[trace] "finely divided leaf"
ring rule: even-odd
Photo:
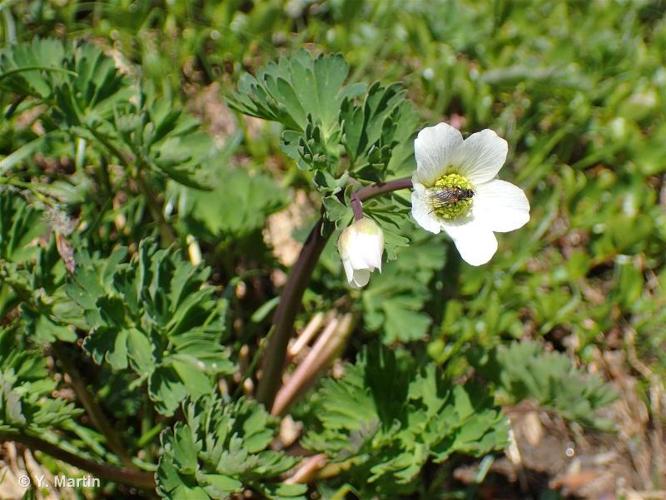
[[[127,251],[119,249],[106,259],[88,257],[81,254],[79,267],[67,289],[68,294],[80,307],[87,320],[90,333],[84,343],[84,347],[97,363],[108,363],[114,372],[129,369],[148,384],[148,393],[161,413],[170,415],[187,395],[196,397],[215,392],[217,376],[232,371],[228,350],[220,344],[225,325],[224,320],[225,302],[215,296],[215,289],[205,283],[211,271],[204,267],[196,267],[181,259],[175,249],[163,250],[150,240],[144,240],[139,245],[138,252],[130,261],[126,261]]]
[[[205,397],[184,406],[185,421],[164,432],[161,438],[163,452],[161,456],[157,473],[158,493],[165,498],[224,498],[248,489],[270,498],[303,498],[307,489],[306,485],[284,485],[279,483],[279,476],[293,467],[297,460],[282,453],[269,449],[276,432],[276,421],[256,402],[242,398],[235,402],[225,402],[213,397]]]
[[[258,72],[257,76],[244,75],[239,85],[239,90],[230,100],[231,105],[243,113],[268,120],[281,122],[287,129],[304,132],[310,114],[312,122],[321,127],[325,139],[331,136],[337,127],[338,113],[343,100],[348,96],[358,95],[365,87],[343,85],[350,69],[341,55],[322,55],[314,57],[303,49],[290,57],[283,57],[276,63],[270,63]]]
[[[534,400],[544,407],[553,409],[565,418],[585,425],[602,429],[611,429],[613,423],[598,416],[598,410],[614,401],[618,397],[611,386],[604,383],[598,375],[584,373],[576,368],[568,357],[562,353],[545,351],[535,341],[513,342],[510,346],[501,346],[497,348],[493,360],[483,368],[485,374],[498,383],[497,399],[505,404],[514,404],[526,399]]]
[[[302,441],[303,446],[313,451],[326,453],[331,461],[342,465],[345,479],[368,495],[405,494],[414,491],[419,471],[430,458],[439,463],[453,453],[458,452],[479,456],[503,447],[507,441],[508,429],[506,420],[492,403],[491,398],[477,387],[455,385],[443,378],[432,365],[419,369],[408,354],[397,356],[386,348],[375,346],[362,352],[355,364],[346,366],[344,375],[340,380],[326,379],[312,397],[306,411],[305,420],[309,430]]]
[[[73,404],[61,399],[52,396],[59,384],[49,377],[46,359],[39,350],[28,348],[14,329],[0,329],[0,430],[11,430],[38,435],[48,429],[74,418],[81,413]]]

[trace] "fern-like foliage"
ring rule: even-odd
[[[229,352],[220,343],[225,326],[224,317],[226,303],[216,297],[214,288],[205,283],[211,271],[207,268],[193,266],[178,256],[176,251],[160,249],[153,240],[143,240],[133,258],[127,260],[127,248],[121,248],[105,259],[78,255],[79,265],[71,284],[67,288],[67,293],[81,308],[90,332],[83,345],[97,363],[107,362],[114,371],[130,369],[139,376],[138,383],[147,381],[149,394],[162,414],[172,414],[186,395],[197,397],[214,391],[217,376],[231,372],[233,366],[229,359]]]
[[[62,399],[51,397],[58,384],[49,376],[45,358],[41,352],[26,347],[14,328],[0,329],[0,431],[16,431],[31,433],[38,435],[48,428],[69,421],[81,413],[73,404]]]
[[[242,112],[252,116],[282,123],[288,129],[304,132],[309,122],[321,127],[324,137],[330,137],[336,129],[339,111],[345,98],[362,93],[365,89],[365,85],[344,85],[349,71],[348,65],[340,55],[323,55],[315,58],[303,49],[292,55],[270,63],[259,71],[256,77],[246,74],[241,79],[238,92],[230,101],[235,108]]]
[[[216,179],[211,178],[210,191],[179,188],[179,214],[189,227],[195,228],[207,235],[214,241],[226,237],[243,237],[262,228],[268,215],[284,207],[288,200],[287,193],[273,182],[268,176],[262,174],[250,175],[245,169],[219,168],[215,174]]]
[[[341,157],[345,155],[353,173],[366,180],[381,180],[393,170],[388,165],[395,166],[405,159],[403,154],[392,158],[392,152],[395,146],[409,142],[417,122],[416,115],[405,99],[404,90],[397,84],[385,86],[375,82],[368,90],[364,84],[344,84],[350,68],[340,55],[311,56],[307,51],[302,50],[289,57],[283,57],[276,63],[271,63],[259,71],[256,77],[247,74],[241,79],[238,92],[230,100],[232,106],[244,113],[268,120],[280,122],[285,128],[283,136],[283,149],[305,170],[323,171],[315,181],[319,190],[325,193],[335,188],[335,179]]]
[[[255,402],[242,398],[234,403],[225,403],[214,397],[204,397],[184,407],[185,422],[180,422],[161,435],[162,452],[157,473],[158,493],[163,497],[175,500],[193,500],[215,498],[227,498],[248,489],[267,498],[304,498],[306,487],[302,485],[289,485],[278,483],[278,477],[297,464],[297,459],[276,451],[270,450],[269,446],[275,435],[276,420]]]
[[[63,323],[61,318],[76,324],[77,311],[61,287],[65,278],[65,269],[53,238],[49,239],[45,245],[38,244],[41,238],[48,235],[44,212],[32,206],[16,192],[3,189],[0,193],[0,316],[4,316],[17,307],[22,330],[34,341],[41,344],[57,340],[73,341],[76,337],[73,328]]]
[[[476,456],[482,455],[504,446],[508,435],[507,421],[480,387],[456,385],[443,379],[432,365],[419,369],[408,355],[398,357],[387,348],[370,348],[360,354],[355,364],[346,366],[344,375],[340,380],[326,379],[312,397],[305,412],[305,419],[310,430],[301,443],[312,451],[325,452],[331,461],[348,471],[341,476],[365,495],[390,495],[413,492],[421,468],[429,461],[442,462],[452,454],[458,452]]]
[[[31,43],[12,45],[0,52],[0,86],[17,94],[36,98],[40,101],[50,105],[53,119],[61,125],[76,126],[80,125],[95,126],[103,119],[111,117],[116,104],[129,98],[131,91],[127,81],[116,69],[112,59],[108,58],[96,46],[89,44],[78,45],[51,39],[34,39]]]
[[[584,373],[575,367],[566,355],[556,352],[547,352],[536,342],[513,342],[510,346],[498,346],[492,361],[484,368],[484,372],[498,384],[497,399],[503,404],[515,404],[523,400],[534,400],[542,406],[555,411],[565,418],[585,425],[602,429],[612,429],[612,422],[598,417],[598,410],[617,399],[617,393],[597,375]]]
[[[205,188],[202,177],[205,163],[213,157],[216,151],[212,139],[201,128],[199,121],[187,113],[171,100],[158,97],[151,86],[146,86],[136,95],[136,99],[116,111],[110,140],[118,140],[117,147],[127,149],[133,161],[141,167],[148,166],[155,172],[165,175],[183,185],[198,188]]]
[[[351,218],[349,203],[341,203],[341,196],[349,196],[348,182],[351,176],[361,183],[382,181],[395,176],[412,156],[411,140],[418,122],[418,117],[405,97],[405,92],[397,83],[387,86],[377,83],[369,86],[345,83],[350,68],[340,55],[323,55],[315,57],[302,50],[260,69],[256,76],[246,75],[241,79],[239,90],[230,100],[231,106],[249,115],[281,123],[284,128],[282,136],[282,149],[300,168],[311,172],[314,185],[322,196],[327,218],[340,226],[345,226]],[[396,234],[396,226],[384,217],[372,205],[367,207],[366,214],[376,219],[385,231]],[[386,248],[389,255],[394,257],[394,249],[407,243],[404,238],[386,238]],[[390,203],[391,209],[397,211],[395,203]]]
[[[396,146],[407,144],[411,146],[410,139],[417,124],[416,114],[405,97],[405,91],[398,83],[385,86],[375,82],[361,99],[346,98],[342,106],[339,120],[343,133],[343,144],[352,166],[352,170],[360,177],[370,180],[383,180],[386,174],[395,173],[412,152],[401,152],[397,155]],[[379,170],[383,175],[376,175]]]
[[[31,43],[12,45],[0,52],[0,87],[26,99],[21,109],[38,104],[46,104],[42,118],[48,133],[26,145],[4,164],[13,163],[30,154],[38,148],[49,147],[44,138],[49,136],[83,138],[99,150],[117,157],[127,168],[150,169],[153,173],[172,179],[181,184],[199,188],[205,187],[204,165],[215,153],[214,142],[201,129],[199,122],[174,102],[157,97],[151,85],[144,85],[121,74],[116,67],[113,59],[107,56],[96,46],[89,43],[74,44],[50,39],[35,39]]]

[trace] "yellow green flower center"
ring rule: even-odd
[[[472,206],[472,200],[474,193],[472,184],[464,177],[456,173],[448,173],[437,179],[432,187],[428,188],[429,197],[432,210],[438,217],[448,220],[459,218],[468,214]]]

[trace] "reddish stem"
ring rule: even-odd
[[[257,400],[270,410],[282,381],[282,375],[287,355],[288,342],[292,335],[295,317],[299,310],[303,295],[315,266],[332,232],[332,228],[326,226],[323,215],[313,228],[302,248],[297,261],[291,270],[273,319],[273,327],[269,337],[262,363],[262,376],[257,389]],[[389,192],[413,187],[411,178],[402,178],[382,183],[374,184],[362,188],[351,194],[351,205],[356,220],[363,217],[362,202],[370,198]]]
[[[9,441],[20,443],[31,449],[40,451],[90,473],[100,479],[116,482],[147,490],[155,490],[155,485],[154,473],[141,471],[135,469],[123,468],[104,463],[98,463],[76,455],[38,437],[11,431],[0,431],[0,442]]]
[[[367,199],[389,192],[402,189],[412,188],[413,184],[411,178],[401,178],[395,180],[379,183],[364,187],[351,194],[351,207],[353,211],[355,220],[359,220],[363,218],[363,213],[362,202]]]

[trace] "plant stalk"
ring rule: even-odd
[[[326,227],[323,215],[311,230],[290,273],[274,316],[272,332],[269,337],[267,346],[262,364],[262,377],[257,388],[257,400],[265,405],[267,409],[271,409],[276,394],[281,384],[282,374],[286,358],[288,343],[293,331],[293,324],[310,277],[332,231]]]
[[[31,449],[40,451],[92,474],[97,478],[115,482],[146,490],[154,490],[156,486],[153,473],[126,468],[118,467],[108,464],[103,464],[86,459],[62,449],[56,445],[37,437],[21,433],[9,431],[0,431],[0,442],[13,441],[22,444]]]
[[[262,376],[257,388],[257,400],[265,405],[269,412],[272,407],[277,393],[282,381],[282,375],[286,359],[289,340],[293,332],[293,323],[300,307],[301,301],[311,275],[328,239],[332,233],[332,229],[326,225],[323,214],[311,231],[305,243],[302,248],[297,261],[291,270],[273,319],[273,326],[269,337],[262,364]],[[370,198],[393,191],[412,187],[412,179],[407,177],[364,187],[354,192],[351,196],[352,209],[362,217],[362,202]]]
[[[362,188],[351,194],[351,207],[354,213],[355,220],[360,220],[363,216],[362,201],[375,197],[382,194],[398,190],[412,188],[412,183],[411,176],[381,183],[374,184]]]
[[[43,194],[37,190],[36,186],[31,183],[21,181],[16,179],[5,177],[0,177],[0,185],[8,185],[18,189],[22,189],[28,191],[43,204],[49,207],[52,207],[56,205],[54,201]]]

